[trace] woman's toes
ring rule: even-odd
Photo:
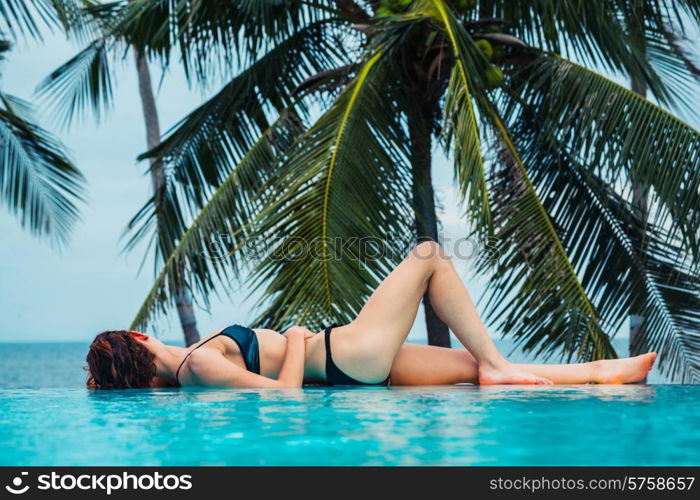
[[[649,365],[649,369],[650,371],[653,367],[657,358],[657,353],[653,351],[649,353],[648,352],[650,362]]]

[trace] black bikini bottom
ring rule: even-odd
[[[330,339],[330,335],[333,328],[340,326],[339,324],[333,324],[325,328],[326,373],[326,384],[330,386],[347,386],[351,385],[374,386],[387,386],[389,381],[388,377],[383,382],[377,383],[367,383],[359,381],[345,374],[335,363],[332,358]]]

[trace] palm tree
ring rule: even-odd
[[[91,25],[92,39],[84,51],[51,74],[38,88],[45,95],[55,94],[65,106],[57,114],[64,117],[66,125],[72,121],[74,114],[91,106],[98,119],[111,99],[114,74],[109,66],[109,50],[118,50],[120,41],[109,35],[110,18],[99,11],[100,3],[84,1],[81,12],[84,25]],[[170,231],[180,231],[181,226],[164,216],[169,210],[166,205],[168,201],[162,194],[165,182],[165,174],[162,161],[150,158],[149,169],[153,194],[151,201],[153,209],[152,217],[156,242],[156,264],[159,255],[167,255],[173,250],[168,244],[171,240],[163,235]],[[160,123],[147,58],[136,48],[134,54],[148,150],[155,148],[160,142]],[[186,283],[175,294],[174,300],[183,332],[185,344],[189,346],[200,340],[192,298]],[[127,249],[136,243],[129,242]]]
[[[29,103],[10,94],[0,91],[0,201],[19,218],[20,223],[34,234],[60,244],[65,243],[72,228],[79,217],[77,203],[83,200],[84,179],[71,160],[63,145],[49,132],[32,121],[33,110]],[[6,53],[10,50],[11,42],[5,35],[14,40],[26,37],[39,38],[42,26],[60,26],[68,20],[68,12],[56,2],[22,2],[10,0],[3,0],[0,4],[0,62],[4,61]]]
[[[147,138],[147,148],[152,149],[158,146],[160,139],[160,128],[158,114],[147,61],[145,57],[137,50],[134,50],[135,56],[140,95],[141,99]],[[184,336],[185,345],[189,346],[199,341],[200,337],[197,327],[191,294],[185,284],[179,288],[175,295],[175,303]],[[161,195],[165,182],[165,174],[162,162],[152,157],[149,162],[154,202],[154,211],[158,219],[157,225],[161,233],[168,223],[167,219],[158,216],[166,212],[167,207],[163,207],[163,199]],[[167,246],[169,239],[160,239],[161,252],[167,255],[172,249]]]
[[[658,22],[662,28],[661,33],[664,38],[664,51],[657,50],[657,44],[651,43],[647,40],[654,40],[654,32],[645,32],[647,28],[645,20],[650,17],[655,18],[655,13],[644,1],[634,0],[626,5],[623,13],[627,29],[631,33],[633,46],[636,50],[658,66],[660,72],[665,71],[673,75],[680,92],[689,86],[691,79],[700,77],[700,70],[688,55],[682,45],[685,35],[681,26],[674,26],[669,18],[659,18]],[[637,335],[644,321],[643,311],[646,292],[640,291],[636,303],[630,307],[629,351],[632,355],[641,353],[647,348]],[[649,214],[649,196],[648,191],[643,181],[638,182],[632,178],[632,204],[636,217],[645,224],[648,220]],[[647,98],[647,87],[644,81],[632,73],[629,77],[631,90],[643,97]],[[671,58],[672,65],[668,65],[667,48],[671,51],[675,57]],[[679,71],[678,63],[685,65],[687,71]],[[646,241],[635,241],[635,245],[640,246],[644,245]],[[692,103],[692,97],[687,100]]]
[[[668,106],[688,104],[669,71],[683,79],[689,69],[667,43],[668,25],[698,24],[700,3],[645,1],[645,42],[657,52],[662,71],[638,49],[622,14],[626,1],[583,2],[562,0],[524,2],[421,0],[387,3],[338,0],[245,2],[164,0],[148,2],[137,0],[121,8],[112,29],[122,39],[167,66],[175,53],[193,82],[205,84],[214,76],[229,77],[222,89],[173,128],[159,146],[143,155],[163,162],[167,173],[165,190],[174,218],[187,221],[188,228],[173,238],[171,251],[133,324],[143,325],[168,304],[186,278],[204,298],[215,289],[231,290],[233,278],[252,267],[253,285],[268,297],[257,323],[279,328],[292,323],[312,325],[351,319],[370,291],[403,254],[403,244],[435,235],[436,219],[429,167],[433,139],[454,159],[455,178],[476,239],[492,245],[494,258],[481,260],[480,270],[489,277],[487,316],[525,348],[546,354],[563,353],[581,360],[616,356],[610,340],[634,306],[646,317],[638,336],[640,345],[660,351],[661,369],[685,381],[699,378],[698,232],[700,167],[698,132],[664,109],[589,68],[598,67],[642,81],[657,101]],[[645,223],[632,206],[632,182],[641,183],[649,193],[649,217]],[[229,78],[232,66],[243,69]]]

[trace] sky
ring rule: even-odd
[[[59,251],[22,229],[18,221],[2,207],[0,214],[0,341],[86,341],[102,330],[127,328],[153,282],[154,270],[150,262],[140,268],[146,248],[139,248],[126,254],[121,251],[125,240],[120,237],[128,221],[150,196],[150,184],[145,163],[136,161],[136,157],[145,150],[145,134],[134,65],[130,57],[118,68],[114,104],[110,113],[97,124],[91,116],[66,131],[58,126],[58,117],[51,115],[49,106],[42,106],[34,91],[39,82],[54,69],[75,54],[78,48],[59,34],[46,34],[44,43],[30,41],[20,42],[13,48],[2,68],[2,87],[4,91],[36,103],[37,122],[56,134],[64,143],[87,180],[88,202],[81,206],[82,219],[76,226],[67,246]],[[198,89],[190,89],[181,71],[175,66],[157,88],[157,103],[163,133],[206,98]],[[212,298],[209,310],[197,309],[198,326],[202,335],[232,323],[245,324],[256,316],[252,307],[258,296],[248,298],[249,290],[244,281],[238,294],[220,300]],[[464,236],[467,231],[452,183],[452,166],[443,158],[438,158],[434,167],[436,195],[444,209],[441,219],[447,235]],[[179,341],[182,336],[175,309],[157,323],[156,333],[165,341]],[[421,315],[411,335],[416,338],[426,337]],[[458,270],[469,280],[470,262],[457,262]],[[477,295],[481,293],[482,283],[472,283],[469,289]],[[160,83],[160,70],[151,67],[154,84]]]
[[[150,262],[141,268],[145,247],[124,254],[122,234],[128,221],[150,196],[146,165],[135,160],[145,149],[145,134],[134,65],[130,57],[118,68],[113,110],[97,125],[91,117],[65,131],[57,127],[58,117],[51,115],[50,108],[37,106],[37,121],[58,135],[87,179],[88,202],[81,206],[82,220],[77,224],[68,245],[59,251],[23,230],[18,221],[2,207],[0,213],[0,341],[89,341],[101,330],[127,328],[153,282],[154,270]],[[76,52],[77,48],[58,34],[46,34],[44,42],[27,41],[17,43],[3,64],[1,85],[4,91],[38,103],[34,90],[42,79]],[[157,89],[157,103],[163,132],[206,99],[206,95],[190,88],[178,66],[174,65]],[[211,298],[210,309],[196,308],[201,335],[233,323],[246,324],[256,316],[253,307],[259,296],[248,297],[249,287],[243,282],[238,293],[223,299]],[[462,238],[468,231],[453,183],[453,166],[437,153],[433,168],[433,177],[445,238]],[[175,309],[161,319],[153,332],[166,341],[181,341],[182,335]],[[472,260],[454,261],[475,300],[483,293],[484,281],[472,273]],[[423,316],[420,312],[409,338],[425,339]],[[159,84],[160,73],[152,67],[153,82]],[[686,117],[689,121],[697,126],[697,117]],[[617,336],[627,335],[624,328]]]

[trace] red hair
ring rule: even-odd
[[[88,375],[87,384],[88,388],[97,389],[125,389],[150,387],[156,373],[155,356],[143,345],[134,338],[130,332],[123,330],[118,331],[106,331],[97,335],[91,344],[86,358]]]

